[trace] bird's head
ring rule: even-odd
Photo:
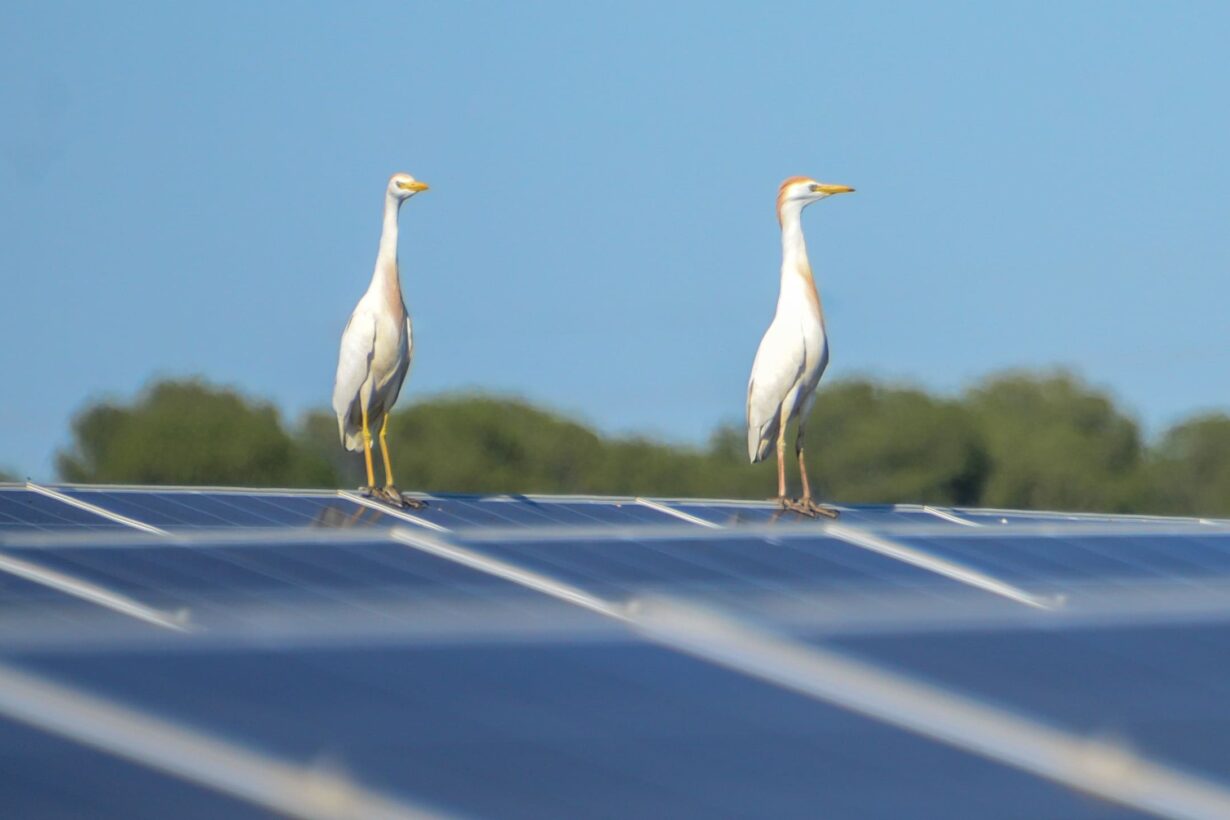
[[[392,175],[389,181],[387,191],[389,196],[400,202],[407,199],[415,194],[430,189],[427,184],[417,180],[409,174],[400,172]]]
[[[777,199],[777,210],[780,221],[784,208],[796,208],[800,210],[811,203],[836,194],[849,193],[855,191],[852,187],[838,184],[822,183],[808,177],[797,176],[786,179],[780,186]]]

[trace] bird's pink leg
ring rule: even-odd
[[[787,493],[785,461],[785,430],[783,425],[779,432],[777,444],[778,488],[778,496],[777,500],[784,505],[788,502]]]
[[[801,442],[799,442],[797,454],[802,486],[802,497],[799,502],[799,507],[798,511],[811,516],[822,516],[832,518],[838,518],[838,512],[831,508],[816,503],[812,500],[803,447]]]

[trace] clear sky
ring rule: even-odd
[[[833,355],[828,377],[869,374],[953,392],[999,367],[1069,365],[1113,393],[1153,431],[1198,409],[1230,406],[1230,91],[1230,4],[1222,3],[628,3],[64,3],[10,1],[0,13],[0,319],[5,332],[0,464],[46,480],[73,414],[97,396],[130,397],[153,376],[198,374],[273,400],[293,415],[329,403],[338,336],[374,264],[386,176],[405,169],[433,186],[402,209],[402,281],[416,325],[416,362],[402,400],[471,386],[511,392],[572,412],[602,429],[700,442],[717,423],[741,419],[749,366],[776,299],[779,247],[772,200],[779,180],[798,173],[858,188],[805,213],[809,247],[828,315]]]

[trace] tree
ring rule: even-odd
[[[823,385],[808,422],[808,456],[816,497],[839,502],[911,502],[955,505],[1230,515],[1230,415],[1213,414],[1193,419],[1170,430],[1152,452],[1143,447],[1137,425],[1114,406],[1112,399],[1067,373],[1007,373],[989,378],[957,400],[857,379]],[[704,447],[679,446],[642,437],[607,437],[576,421],[515,398],[456,393],[428,399],[399,409],[390,421],[390,442],[397,480],[404,489],[484,493],[582,493],[767,499],[776,492],[775,460],[749,465],[743,424],[720,427]],[[332,412],[313,412],[290,434],[271,405],[196,380],[154,383],[130,404],[97,402],[75,418],[73,447],[57,457],[61,475],[70,481],[278,486],[356,486],[365,483],[362,455],[343,451]],[[790,491],[799,491],[792,429],[787,436]],[[384,481],[377,452],[378,481]]]
[[[1150,507],[1159,511],[1177,514],[1212,516],[1230,516],[1230,417],[1223,413],[1210,413],[1187,420],[1166,432],[1155,449],[1150,464],[1151,482],[1153,489]]]
[[[388,437],[396,478],[402,488],[475,493],[536,492],[551,493],[591,491],[602,457],[602,442],[596,434],[581,425],[518,400],[478,395],[447,395],[416,403],[391,415]],[[338,439],[336,421],[331,415],[326,425],[323,412],[307,422],[322,452],[326,446],[351,464],[347,474],[365,483],[360,454],[345,454]],[[384,481],[376,452],[377,482]]]
[[[337,477],[326,461],[302,447],[284,431],[274,406],[246,399],[232,390],[212,386],[198,380],[161,381],[148,387],[130,406],[99,401],[78,415],[73,423],[74,441],[71,450],[58,454],[57,465],[63,479],[78,482],[123,482],[149,484],[224,485],[301,487],[334,485]]]
[[[1143,498],[1146,478],[1143,470],[1142,447],[1137,424],[1116,409],[1110,397],[1087,386],[1072,374],[1062,371],[1050,374],[1010,373],[991,377],[968,393],[966,400],[986,444],[990,470],[981,499],[982,505],[1011,508],[1122,511],[1138,509]]]

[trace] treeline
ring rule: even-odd
[[[843,502],[914,502],[952,505],[1212,515],[1230,515],[1230,416],[1220,413],[1198,416],[1173,427],[1152,444],[1144,442],[1138,425],[1107,396],[1066,372],[993,375],[955,399],[864,380],[840,381],[823,387],[809,423],[809,462],[822,497]],[[646,438],[605,436],[576,421],[517,399],[480,395],[446,395],[406,404],[391,420],[389,436],[396,474],[403,489],[469,492],[525,492],[764,498],[775,492],[774,464],[748,465],[742,427],[721,427],[703,447],[679,446]],[[60,476],[66,481],[304,487],[356,486],[362,483],[362,457],[341,450],[334,416],[322,410],[288,426],[274,405],[196,380],[156,382],[130,403],[99,402],[85,409],[73,422],[73,445],[57,457]]]

